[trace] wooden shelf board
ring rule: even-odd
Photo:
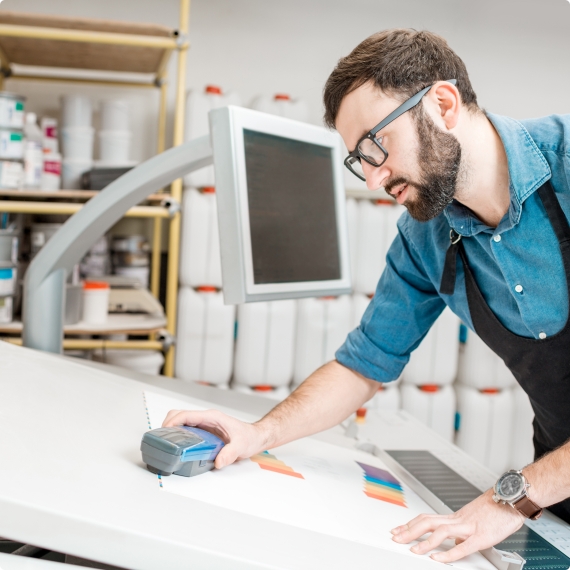
[[[158,73],[164,66],[164,59],[170,51],[175,48],[173,29],[153,24],[148,24],[23,13],[7,11],[0,11],[0,27],[4,27],[4,33],[0,32],[0,46],[9,62],[21,65],[143,73]],[[133,45],[122,45],[130,39],[134,43],[137,38],[141,42],[147,41],[151,45],[154,39],[155,46]],[[70,32],[78,35],[76,41],[69,37]],[[57,30],[62,30],[60,39],[55,37]],[[117,43],[113,44],[112,34],[116,34]],[[24,37],[28,35],[33,35],[36,28],[36,37]],[[89,35],[94,41],[84,41]]]
[[[20,199],[68,199],[87,200],[99,194],[101,191],[85,190],[62,190],[54,191],[32,190],[0,189],[0,198],[5,197],[12,197]],[[167,193],[156,193],[147,197],[145,201],[152,202],[159,202],[171,195]]]

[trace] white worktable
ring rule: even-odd
[[[0,343],[0,536],[93,560],[135,570],[207,568],[238,570],[242,568],[306,569],[325,568],[332,570],[363,565],[386,568],[426,569],[442,567],[426,558],[415,558],[225,509],[160,491],[141,461],[139,448],[141,436],[147,427],[142,405],[142,391],[152,383],[159,392],[160,380],[149,378],[149,383],[123,377],[68,359]],[[218,395],[236,403],[250,401],[252,408],[270,408],[271,404],[239,394],[222,394]]]

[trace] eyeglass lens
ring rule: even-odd
[[[381,148],[372,140],[368,138],[364,138],[360,143],[358,149],[361,155],[370,163],[375,166],[380,166],[384,162],[385,158],[385,154]]]

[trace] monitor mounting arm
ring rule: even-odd
[[[131,208],[159,189],[188,173],[212,164],[213,158],[210,142],[211,138],[207,135],[168,150],[142,163],[110,184],[67,221],[40,251],[29,266],[24,283],[23,316],[23,346],[55,353],[62,353],[65,297],[65,286],[67,275],[94,243],[106,232]]]

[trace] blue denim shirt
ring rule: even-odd
[[[496,228],[488,227],[457,201],[453,201],[441,215],[428,222],[416,222],[406,211],[398,221],[398,234],[387,254],[387,266],[380,279],[374,296],[358,328],[351,332],[336,354],[338,362],[372,379],[386,383],[398,377],[415,349],[446,305],[473,330],[467,301],[462,263],[458,262],[456,287],[454,295],[439,295],[439,289],[451,227],[462,236],[466,254],[478,285],[491,309],[506,328],[521,336],[538,339],[542,333],[553,335],[564,327],[568,314],[568,292],[559,245],[537,191],[549,178],[566,216],[570,217],[570,115],[519,121],[506,117],[488,114],[505,147],[509,170],[510,208]]]

